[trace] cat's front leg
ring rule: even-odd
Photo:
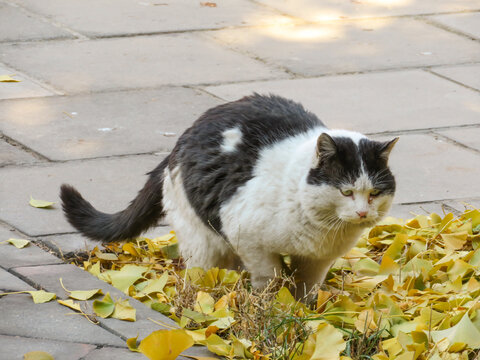
[[[312,300],[316,294],[311,293],[312,289],[315,285],[322,285],[328,272],[328,271],[334,262],[332,259],[315,259],[297,256],[292,256],[291,259],[294,272],[295,281],[297,286],[296,293],[295,295],[297,299],[301,299],[305,297]]]
[[[272,279],[276,276],[280,276],[282,272],[282,265],[281,256],[276,253],[269,253],[264,250],[266,249],[251,249],[248,253],[244,253],[241,255],[241,259],[246,268],[251,273],[251,283],[256,288],[264,288],[268,283]]]

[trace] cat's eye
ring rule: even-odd
[[[378,189],[375,189],[370,192],[370,196],[375,196],[373,197],[380,195],[382,191]]]
[[[341,195],[347,196],[351,196],[353,195],[353,191],[351,190],[341,190],[339,191],[343,194]]]

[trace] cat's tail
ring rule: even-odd
[[[94,240],[111,241],[134,238],[149,228],[156,225],[157,221],[165,215],[162,204],[163,173],[168,164],[168,156],[154,170],[149,173],[149,178],[143,188],[127,208],[114,214],[108,214],[98,211],[87,201],[82,196],[74,187],[66,184],[62,185],[60,194],[63,210],[69,223],[84,235]]]

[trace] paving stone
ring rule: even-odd
[[[191,89],[179,88],[164,88],[157,90],[116,92],[108,93],[35,99],[8,101],[3,102],[0,117],[0,129],[9,136],[53,160],[62,160],[142,153],[157,151],[171,151],[179,136],[206,110],[221,103],[218,99]],[[52,128],[56,130],[52,137]]]
[[[413,218],[417,215],[428,215],[432,213],[436,213],[442,216],[452,211],[456,214],[460,213],[457,209],[453,209],[448,206],[448,201],[440,203],[434,202],[411,204],[394,204],[389,212],[389,216],[405,219],[405,220]]]
[[[15,46],[7,44],[0,45],[0,61],[11,64],[28,74],[33,74],[44,81],[68,92],[84,92],[155,87],[168,84],[180,85],[232,81],[239,81],[286,76],[283,72],[273,70],[258,61],[226,49],[213,42],[203,38],[196,34],[173,34],[169,35],[127,38],[107,39],[92,41],[60,41],[30,44],[20,44]],[[52,66],[52,60],[62,58]],[[451,51],[457,51],[455,47]]]
[[[6,271],[0,268],[0,292],[23,291],[25,290],[30,291],[35,289],[23,281]],[[0,342],[1,344],[1,337]]]
[[[71,264],[16,268],[15,271],[38,284],[48,291],[56,293],[58,298],[66,298],[67,294],[59,282],[60,277],[66,289],[73,290],[87,290],[101,288],[105,295],[108,291],[114,300],[115,298],[129,299],[130,305],[136,309],[136,322],[129,322],[111,318],[104,319],[98,318],[102,325],[112,330],[126,338],[136,337],[138,335],[142,338],[147,336],[152,332],[162,328],[148,319],[149,318],[172,327],[177,327],[176,323],[172,320],[157,312],[149,308],[137,300],[130,298],[119,290],[104,282],[96,278],[89,273]],[[91,304],[92,300],[87,302]]]
[[[390,1],[374,0],[350,1],[326,0],[322,1],[312,0],[285,0],[281,1],[271,0],[259,0],[258,2],[272,7],[278,9],[287,14],[297,16],[310,21],[318,21],[334,19],[356,18],[386,16],[426,14],[445,12],[452,12],[468,10],[476,10],[480,8],[480,2],[477,0],[459,0],[455,1],[443,0],[423,0],[419,1],[399,0]]]
[[[266,8],[244,0],[231,0],[227,2],[218,2],[216,7],[202,6],[200,2],[193,2],[189,0],[167,0],[157,1],[149,0],[141,1],[119,0],[85,0],[81,1],[65,0],[60,3],[54,0],[22,0],[18,2],[37,12],[64,24],[73,29],[89,36],[109,36],[116,35],[150,33],[166,31],[182,31],[186,30],[219,28],[228,26],[251,25],[268,23],[282,17]],[[107,21],[104,14],[108,14],[108,21]]]
[[[110,347],[105,347],[100,349],[95,350],[88,354],[83,360],[109,360],[113,359],[118,360],[145,360],[145,356],[142,354],[137,352],[133,352],[127,349],[123,349]]]
[[[407,203],[414,203],[434,201],[441,201],[460,198],[475,198],[480,197],[480,187],[473,185],[480,182],[480,168],[472,164],[480,164],[480,156],[466,149],[427,135],[401,135],[399,140],[391,154],[389,164],[396,178],[397,188],[394,202],[398,204]],[[386,139],[377,137],[377,139]]]
[[[437,15],[430,18],[437,22],[455,30],[460,31],[473,37],[480,39],[480,13],[476,12],[470,13],[453,14],[443,15]],[[480,1],[477,4],[477,9],[480,9]]]
[[[93,345],[70,342],[64,342],[48,340],[44,340],[18,336],[10,336],[0,335],[0,347],[2,350],[2,355],[3,359],[14,360],[22,360],[24,359],[23,355],[32,351],[43,351],[52,355],[54,359],[63,360],[78,360],[82,359],[93,350],[97,347]],[[120,360],[122,358],[114,358]]]
[[[480,103],[480,94],[421,70],[409,70],[405,71],[322,77],[310,79],[285,80],[226,85],[207,87],[207,91],[228,101],[235,100],[254,91],[261,93],[275,93],[300,102],[309,110],[313,112],[331,128],[343,128],[366,133],[451,126],[467,124],[479,124],[478,108]]]
[[[5,99],[25,98],[50,96],[54,95],[54,93],[44,88],[31,80],[20,74],[16,74],[16,71],[0,63],[0,75],[10,75],[14,79],[20,82],[0,82],[0,100]],[[1,29],[0,32],[1,35]]]
[[[30,154],[22,150],[15,146],[11,145],[0,138],[0,167],[6,165],[19,164],[32,163],[38,160]]]
[[[21,235],[4,227],[0,227],[0,266],[6,269],[10,269],[18,266],[52,264],[60,263],[63,261],[31,243],[22,249],[19,249],[8,243],[2,243],[2,242],[11,238],[23,238]]]
[[[101,242],[88,239],[78,233],[71,234],[44,236],[37,238],[39,240],[61,256],[71,255],[73,253],[82,253],[92,251],[96,246],[103,250]],[[145,233],[140,235],[149,238],[153,238],[167,234],[173,229],[168,226],[160,226],[149,230]]]
[[[448,137],[456,141],[457,142],[479,151],[480,151],[480,127],[476,128],[466,128],[452,129],[439,132],[439,133]],[[479,106],[480,108],[480,103]]]
[[[64,30],[63,30],[37,18],[23,11],[17,7],[2,3],[0,5],[0,17],[2,20],[0,23],[0,42],[11,41],[19,41],[32,40],[49,39],[70,38],[74,37]]]
[[[143,186],[147,178],[144,174],[154,169],[162,160],[163,156],[148,155],[111,159],[103,159],[53,164],[45,164],[28,167],[7,167],[0,169],[2,181],[0,188],[0,219],[15,227],[24,233],[33,236],[73,232],[74,228],[67,222],[62,214],[59,197],[59,191],[61,183],[68,183],[77,187],[82,194],[100,210],[113,213],[125,208]],[[32,207],[28,204],[30,196],[40,199],[56,202],[53,209],[41,209]],[[18,185],[21,178],[21,186]]]
[[[0,298],[0,313],[2,320],[0,323],[0,334],[5,335],[19,336],[62,341],[74,341],[82,343],[93,344],[119,346],[124,346],[125,342],[118,337],[105,330],[99,326],[95,326],[82,316],[78,316],[66,315],[72,311],[54,301],[41,304],[34,304],[29,294],[19,294],[17,295],[8,295]]]
[[[235,49],[252,54],[270,63],[280,65],[296,73],[306,76],[398,68],[479,61],[480,57],[479,44],[449,32],[410,18],[390,18],[386,19],[375,19],[292,26],[281,26],[241,29],[232,29],[209,32],[209,36]]]
[[[431,69],[436,73],[440,74],[463,84],[474,88],[480,90],[480,64],[475,64],[473,65],[468,65],[449,67],[442,67]],[[476,108],[474,104],[471,106],[474,107],[479,111],[480,105],[477,103]]]

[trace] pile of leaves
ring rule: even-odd
[[[335,263],[321,289],[315,290],[315,301],[296,301],[292,294],[295,288],[292,279],[286,276],[275,279],[262,291],[250,288],[248,274],[224,269],[186,268],[178,253],[177,241],[174,232],[155,239],[140,238],[127,242],[109,244],[104,252],[96,248],[82,265],[89,272],[177,322],[179,329],[157,331],[142,341],[137,349],[135,338],[128,341],[130,349],[142,352],[152,359],[158,359],[160,339],[179,352],[194,344],[203,345],[216,354],[231,359],[344,359],[404,360],[443,359],[477,359],[480,343],[480,211],[473,208],[456,217],[452,214],[420,216],[408,221],[389,218],[363,234],[356,247]]]

